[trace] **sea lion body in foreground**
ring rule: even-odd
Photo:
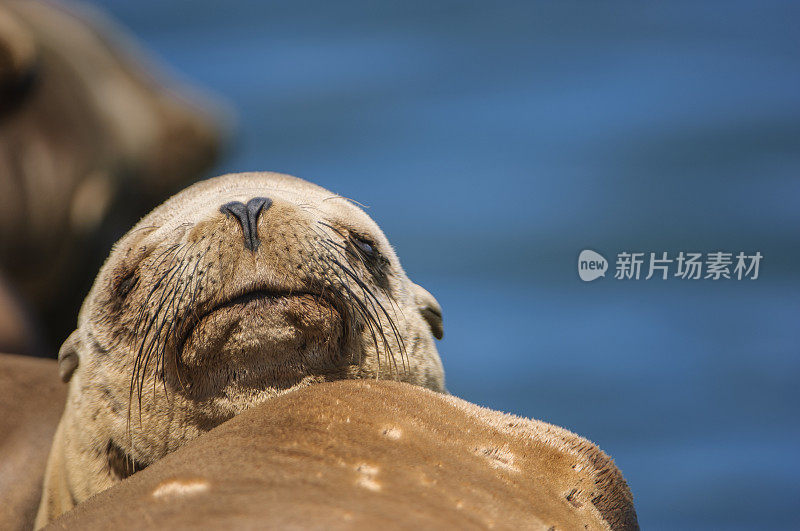
[[[340,381],[292,391],[249,410],[205,434],[140,473],[84,503],[54,522],[53,529],[395,529],[638,529],[631,491],[612,460],[589,441],[558,427],[481,408],[457,398],[401,383],[382,381]]]
[[[57,379],[58,370],[56,361],[25,356],[0,353],[0,530],[28,530],[32,527],[42,493],[42,480],[52,439],[62,413],[67,389]]]
[[[442,336],[441,310],[432,295],[409,280],[379,227],[353,202],[301,179],[273,173],[246,173],[219,177],[192,185],[151,212],[114,246],[80,311],[77,329],[60,348],[59,363],[62,379],[70,380],[67,404],[51,449],[37,527],[250,407],[292,389],[324,381],[365,378],[389,378],[444,392],[444,375],[433,338]]]

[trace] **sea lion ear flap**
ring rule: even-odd
[[[427,290],[416,284],[412,284],[412,290],[415,296],[418,310],[422,316],[427,322],[435,338],[441,340],[443,337],[443,324],[442,311],[440,306],[436,299]]]
[[[78,349],[80,344],[80,340],[78,330],[75,330],[67,339],[63,344],[58,355],[58,363],[59,375],[62,381],[66,383],[71,379],[73,373],[79,364],[79,358]]]

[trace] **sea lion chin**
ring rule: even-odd
[[[194,184],[151,212],[115,245],[79,312],[78,325],[58,353],[61,378],[69,382],[69,397],[49,457],[37,527],[246,409],[298,387],[334,380],[374,378],[398,380],[445,392],[443,370],[433,339],[442,337],[441,309],[432,295],[408,279],[382,230],[354,202],[298,178],[272,173],[231,174]]]
[[[258,293],[245,295],[214,309],[199,320],[179,350],[178,356],[190,382],[198,380],[197,372],[219,371],[224,368],[235,371],[240,382],[249,374],[248,387],[257,388],[263,384],[263,372],[269,372],[273,380],[282,371],[286,372],[286,367],[297,366],[294,378],[302,378],[303,372],[298,365],[298,360],[310,360],[317,356],[322,364],[325,355],[334,356],[337,349],[341,348],[344,324],[341,314],[320,297],[309,294],[277,295]]]

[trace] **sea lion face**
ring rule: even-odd
[[[267,172],[222,176],[187,188],[149,214],[115,245],[81,310],[78,327],[59,353],[63,378],[69,379],[74,369],[70,403],[108,430],[108,448],[119,449],[142,467],[250,406],[291,389],[316,382],[352,378],[389,378],[444,391],[443,371],[432,336],[441,337],[441,311],[432,296],[409,280],[380,228],[354,203],[301,179]],[[99,432],[97,444],[107,444]]]

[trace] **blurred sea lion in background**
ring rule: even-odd
[[[8,284],[0,274],[0,352],[17,353],[27,355],[46,356],[47,352],[42,343],[41,334],[14,288]]]
[[[62,342],[74,324],[74,317],[109,246],[136,220],[169,195],[201,176],[217,160],[227,114],[214,102],[166,79],[135,47],[122,31],[94,10],[81,5],[13,0],[0,3],[0,273],[12,284],[36,314],[50,349]]]

